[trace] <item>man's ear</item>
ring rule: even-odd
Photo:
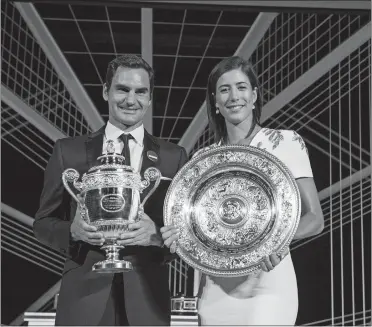
[[[104,82],[103,87],[102,95],[105,101],[108,101],[108,91],[106,83],[105,84]]]
[[[150,106],[151,106],[153,97],[153,91],[150,91],[149,105]]]

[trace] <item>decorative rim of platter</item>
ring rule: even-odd
[[[290,171],[278,158],[264,150],[246,145],[221,145],[202,151],[183,166],[173,179],[166,196],[164,204],[164,226],[173,225],[180,229],[176,252],[186,263],[208,275],[230,277],[243,276],[260,269],[260,264],[265,257],[273,253],[282,253],[289,245],[297,229],[301,213],[301,205],[299,189]]]

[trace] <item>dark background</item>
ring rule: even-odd
[[[153,134],[177,143],[204,101],[208,75],[212,68],[224,57],[233,55],[262,8],[200,7],[163,6],[157,5],[153,11],[153,66],[155,70],[155,83],[153,115]],[[356,195],[350,200],[350,191],[334,194],[332,214],[333,230],[330,234],[329,220],[322,235],[306,245],[294,249],[292,255],[297,275],[300,304],[297,323],[301,324],[324,319],[329,325],[332,314],[336,317],[363,311],[362,297],[366,298],[365,306],[370,318],[371,300],[371,250],[370,178],[366,178],[363,184],[366,188],[361,198]],[[352,64],[365,70],[366,82],[352,80],[353,73],[347,75],[346,80],[341,81],[338,74],[327,73],[291,103],[295,103],[306,112],[306,107],[321,90],[328,89],[328,93],[322,95],[315,101],[320,102],[335,97],[340,98],[330,116],[328,110],[316,117],[319,121],[338,133],[330,138],[327,130],[314,125],[312,131],[301,126],[319,112],[310,113],[310,118],[294,114],[291,123],[291,128],[299,131],[307,143],[318,191],[323,189],[367,165],[370,161],[370,114],[370,43],[362,46],[357,61],[365,59],[363,65],[353,60]],[[102,98],[102,86],[108,62],[115,57],[115,53],[141,53],[141,5],[133,3],[91,6],[65,1],[55,4],[44,0],[33,4],[97,108],[106,121],[108,113],[106,104]],[[1,322],[7,325],[60,279],[60,275],[16,255],[2,248],[2,313]],[[37,210],[43,179],[43,160],[38,167],[24,155],[30,145],[12,139],[11,144],[2,138],[2,202],[33,218]],[[302,16],[290,25],[294,30],[311,15],[316,15],[319,24],[333,14],[334,18],[350,16],[347,20],[342,20],[321,39],[320,36],[316,48],[317,58],[313,60],[312,52],[303,52],[303,61],[309,60],[308,69],[370,20],[369,13],[357,12],[272,8],[278,11],[301,12]],[[17,28],[10,29],[9,17],[20,20],[18,12],[13,13],[12,4],[2,1],[2,46],[9,49],[8,36],[4,31],[16,36]],[[289,104],[263,124],[272,128],[286,128],[282,112],[295,113]],[[278,72],[286,62],[275,51],[269,55]],[[353,220],[349,214],[352,207],[356,213],[361,207],[365,208],[360,218]],[[10,74],[4,59],[2,71],[2,83],[8,86],[5,78]],[[273,83],[270,91],[274,96],[285,88]],[[340,134],[355,144],[349,152],[349,143],[338,140]],[[359,91],[347,93],[349,86],[360,83]],[[361,158],[351,160],[351,167],[339,162],[349,163],[350,152]],[[257,52],[252,58],[253,62],[266,54]],[[283,42],[283,53],[294,47]],[[271,99],[269,92],[264,93],[264,104]],[[358,24],[350,24],[350,17],[357,17]],[[346,25],[350,34],[338,33]],[[49,150],[53,142],[43,137]],[[362,284],[362,262],[364,266],[365,285]],[[319,138],[314,130],[326,136],[326,140]],[[337,159],[332,159],[323,152],[331,152]],[[37,253],[33,245],[29,245],[28,251]],[[281,82],[289,84],[294,81],[293,77]],[[325,24],[319,30],[319,34],[329,26]],[[8,224],[14,229],[20,229],[19,225]],[[336,86],[329,86],[333,79],[337,81]],[[345,153],[340,154],[339,147],[346,149]],[[359,184],[353,187],[353,193],[357,192]],[[322,201],[324,210],[330,206]],[[263,74],[259,66],[256,73]],[[2,112],[7,106],[2,102]],[[330,147],[330,140],[337,144]],[[66,129],[66,133],[72,136],[70,130]],[[340,229],[340,220],[345,224]],[[322,48],[321,41],[328,46]],[[20,245],[9,241],[15,247]],[[43,156],[48,159],[48,152]],[[110,33],[111,27],[114,43]]]

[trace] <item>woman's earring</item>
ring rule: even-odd
[[[219,109],[217,105],[216,106],[216,114],[219,114]]]
[[[255,109],[255,105],[253,103],[252,108],[253,111]]]

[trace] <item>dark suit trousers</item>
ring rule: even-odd
[[[116,273],[114,276],[109,298],[108,299],[105,310],[100,321],[98,325],[101,326],[129,326],[129,324],[126,313],[124,296],[123,275],[122,273]]]

